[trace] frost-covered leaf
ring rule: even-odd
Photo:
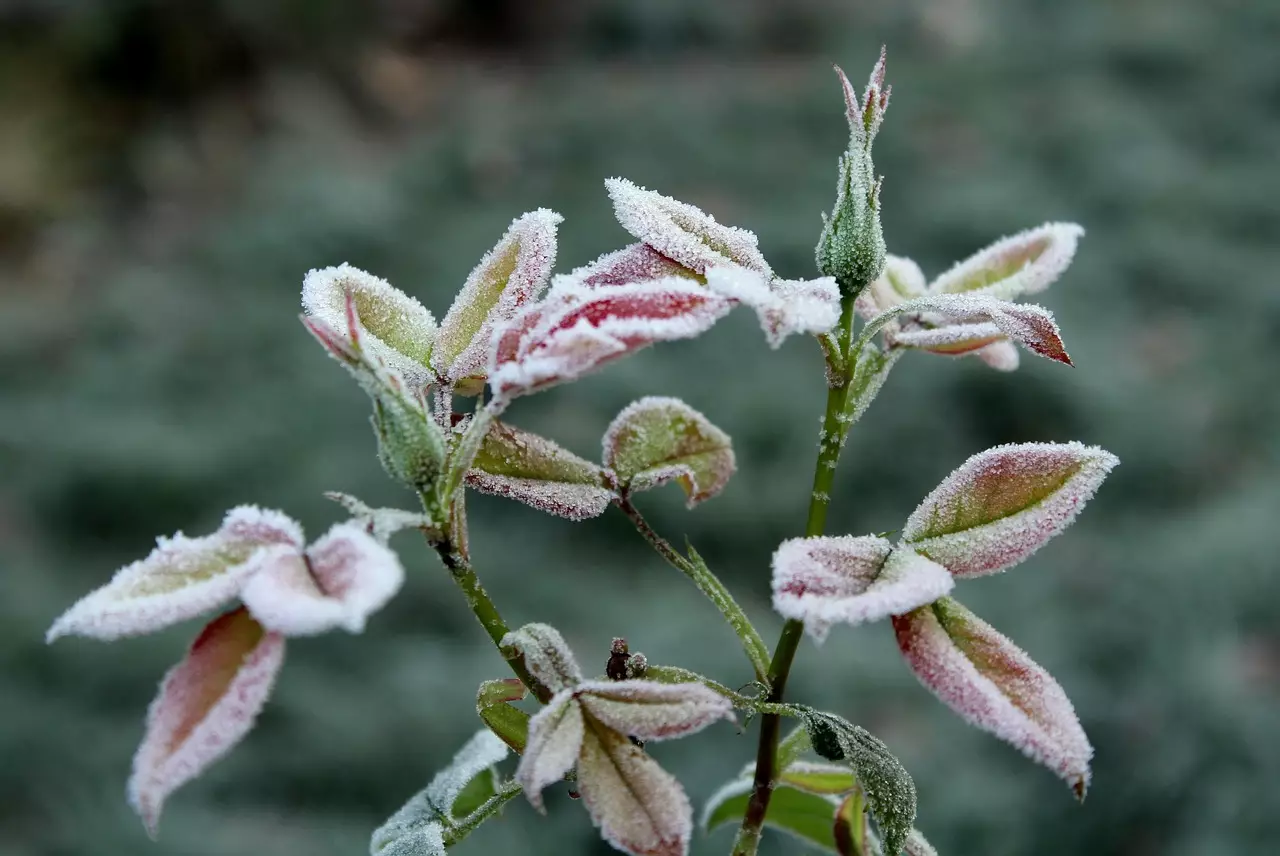
[[[832,818],[839,802],[833,797],[804,792],[780,783],[773,792],[765,820],[765,826],[785,833],[826,852],[835,853]],[[726,824],[741,824],[754,782],[749,776],[728,784],[713,795],[704,808],[700,825],[707,833]]]
[[[578,767],[578,789],[592,819],[606,841],[618,849],[636,856],[686,856],[692,829],[692,808],[679,782],[624,736],[591,722],[583,738]]]
[[[802,716],[814,751],[828,760],[850,763],[866,797],[882,837],[886,853],[897,856],[908,835],[915,817],[917,797],[914,782],[898,760],[881,741],[862,728],[852,724],[833,714],[806,709]]]
[[[984,295],[954,294],[931,294],[902,304],[890,310],[898,319],[898,330],[886,330],[886,339],[891,344],[907,347],[918,347],[944,354],[963,354],[997,342],[1004,336],[1042,356],[1068,365],[1072,364],[1052,314],[1043,307],[1014,303]]]
[[[289,636],[313,635],[337,628],[354,633],[362,632],[368,616],[382,607],[401,587],[404,577],[403,569],[396,554],[356,523],[337,524],[302,554],[285,548],[273,548],[256,573],[245,583],[240,595],[247,608],[267,629]]]
[[[365,530],[382,544],[386,544],[390,536],[404,529],[430,527],[437,526],[436,522],[423,513],[395,508],[377,508],[371,507],[352,495],[334,491],[328,491],[323,496],[342,505]]]
[[[538,209],[514,220],[498,244],[486,254],[469,276],[441,324],[432,356],[433,365],[442,378],[454,385],[482,376],[489,354],[491,338],[496,327],[509,321],[525,306],[538,298],[548,282],[555,260],[557,247],[556,230],[563,216],[546,209]],[[483,383],[472,380],[469,386],[478,392]],[[465,383],[458,391],[471,392]]]
[[[1044,290],[1062,274],[1070,264],[1084,230],[1080,226],[1070,223],[1049,223],[1003,238],[949,269],[930,284],[929,291],[936,293],[959,293],[982,294],[1010,301],[1023,294],[1033,294]]]
[[[284,637],[267,631],[242,607],[213,620],[196,639],[184,660],[165,676],[158,695],[148,711],[145,737],[136,754],[128,788],[129,800],[141,817],[150,834],[155,835],[163,803],[170,794],[219,759],[247,734],[269,695],[284,656]]]
[[[980,359],[990,367],[999,371],[1011,372],[1017,369],[1020,363],[1020,358],[1018,349],[1011,341],[1003,340],[986,346],[975,351],[973,355]]]
[[[938,856],[937,852],[930,844],[920,831],[916,829],[912,829],[904,845],[903,852],[904,856]]]
[[[748,230],[720,224],[710,215],[693,206],[644,188],[622,178],[612,178],[605,181],[619,223],[632,235],[658,252],[699,274],[705,274],[710,267],[730,263],[754,270],[771,279],[772,271],[759,251],[757,237]]]
[[[1015,644],[949,597],[893,620],[900,649],[921,683],[969,723],[999,737],[1063,778],[1082,799],[1089,780],[1092,748],[1062,687]]]
[[[897,360],[901,357],[902,351],[895,349],[886,353],[881,351],[874,343],[868,342],[860,349],[850,385],[844,413],[846,417],[843,423],[846,431],[863,416],[882,388]]]
[[[638,242],[600,257],[587,265],[574,269],[566,278],[588,288],[625,285],[646,282],[667,277],[682,277],[698,280],[698,274],[642,242]]]
[[[947,569],[907,548],[894,550],[888,540],[876,537],[818,537],[785,540],[773,555],[773,603],[775,610],[784,617],[803,621],[807,632],[817,641],[822,641],[833,623],[859,624],[906,612],[936,599],[953,589],[954,581]]]
[[[386,839],[383,827],[376,830],[371,841],[370,852],[371,856],[447,856],[447,850],[443,837],[443,824],[439,822],[426,822],[397,837]]]
[[[466,484],[479,491],[517,500],[548,513],[574,520],[581,520],[597,516],[607,508],[615,493],[606,486],[604,471],[597,465],[571,453],[542,436],[495,421],[466,475]]]
[[[509,703],[525,698],[527,690],[519,679],[509,678],[485,681],[480,685],[477,695],[477,714],[490,730],[515,752],[523,753],[528,741],[530,715]]]
[[[839,321],[840,311],[839,291],[833,278],[826,277],[810,280],[769,280],[760,273],[737,266],[716,266],[706,272],[707,284],[713,291],[751,307],[756,311],[768,343],[773,348],[778,348],[787,337],[794,334],[821,334],[831,331]]]
[[[886,254],[884,270],[855,300],[855,309],[864,320],[868,320],[904,302],[924,296],[927,289],[927,280],[918,265],[909,258]]]
[[[561,779],[576,764],[584,738],[584,719],[581,707],[572,690],[561,690],[530,720],[527,746],[517,768],[515,779],[521,786],[530,803],[539,811],[544,811],[541,793],[543,789]]]
[[[715,495],[721,491],[736,467],[730,438],[702,415],[678,399],[663,397],[645,397],[634,402],[617,415],[606,432],[603,442],[604,463],[617,474],[621,483],[631,492],[654,488],[672,480],[677,480],[686,493],[690,507]]]
[[[146,557],[119,570],[110,582],[81,599],[56,620],[47,633],[48,642],[65,635],[78,635],[106,640],[152,632],[222,606],[237,597],[244,583],[260,568],[270,547],[297,554],[304,542],[300,525],[280,512],[242,505],[229,511],[216,533],[193,539],[179,533],[171,538],[158,538],[157,547]]]
[[[583,682],[583,676],[574,656],[561,635],[555,628],[547,624],[531,623],[505,635],[499,646],[504,652],[511,651],[518,653],[522,658],[531,675],[553,693],[573,687]]]
[[[499,400],[509,398],[573,380],[602,365],[658,342],[694,337],[708,329],[731,308],[732,302],[684,278],[670,277],[646,283],[593,290],[573,290],[550,295],[547,301],[524,311],[495,335],[489,382]]]
[[[998,446],[971,457],[929,494],[909,518],[902,533],[903,541],[960,577],[980,576],[1003,570],[1021,562],[1068,526],[1119,460],[1101,448],[1074,443],[1035,443]]]
[[[307,314],[321,321],[341,339],[343,331],[348,331],[347,295],[351,294],[360,329],[351,336],[358,335],[362,348],[404,377],[414,387],[424,387],[431,379],[429,364],[438,329],[432,314],[415,299],[405,294],[384,280],[344,263],[339,266],[309,271],[304,279],[301,302]]]
[[[733,718],[733,705],[725,696],[718,694],[700,683],[667,684],[649,680],[624,680],[620,681],[587,681],[577,687],[578,698],[585,711],[599,722],[619,732],[647,742],[682,737],[699,731],[718,720]]]
[[[878,856],[879,852],[870,829],[867,816],[865,796],[860,789],[855,789],[844,798],[836,811],[833,824],[833,835],[838,856]]]
[[[847,793],[857,786],[856,777],[847,766],[827,763],[806,761],[794,761],[783,769],[777,776],[778,782],[809,793],[833,795]]]

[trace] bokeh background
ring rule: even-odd
[[[341,516],[320,492],[343,489],[378,505],[411,503],[378,469],[363,396],[297,325],[299,283],[306,269],[347,261],[387,277],[441,315],[469,270],[515,215],[540,205],[562,211],[561,271],[623,244],[600,181],[617,173],[757,231],[765,254],[785,276],[812,275],[812,249],[846,133],[832,61],[860,81],[887,42],[894,97],[877,149],[889,246],[934,273],[997,236],[1050,219],[1080,220],[1089,230],[1075,266],[1043,300],[1057,313],[1078,369],[1030,358],[1010,377],[972,360],[908,357],[850,441],[830,519],[833,532],[895,530],[922,495],[966,456],[998,442],[1077,439],[1113,450],[1124,461],[1074,529],[1012,574],[963,584],[959,597],[1030,650],[1065,685],[1098,749],[1093,789],[1082,808],[1050,774],[953,717],[914,682],[883,625],[835,631],[820,651],[804,643],[791,693],[873,728],[904,760],[921,789],[919,824],[943,854],[1266,854],[1280,852],[1280,579],[1277,574],[1280,269],[1280,4],[1256,2],[918,0],[879,4],[830,0],[464,2],[326,0],[78,3],[8,0],[0,13],[0,851],[13,856],[143,854],[363,854],[370,830],[422,785],[473,730],[474,686],[504,670],[442,570],[409,535],[398,541],[411,582],[363,635],[298,640],[260,727],[230,757],[170,801],[159,844],[149,844],[122,794],[145,706],[196,628],[106,645],[72,638],[46,648],[41,637],[56,613],[169,531],[207,532],[233,503],[283,507],[317,533]],[[675,540],[687,534],[774,639],[766,566],[773,546],[801,530],[823,393],[819,352],[805,339],[771,353],[745,311],[697,341],[658,347],[578,384],[521,402],[510,417],[592,457],[610,416],[640,394],[679,394],[734,435],[742,469],[721,498],[687,513],[675,488],[642,499],[656,526]],[[577,525],[483,496],[471,502],[476,564],[510,622],[552,621],[600,668],[615,634],[651,655],[739,684],[750,677],[718,616],[614,514]],[[556,792],[545,820],[520,801],[459,849],[464,853],[605,854],[582,810]],[[654,750],[700,801],[754,753],[754,739],[726,727]],[[726,830],[695,843],[696,854],[727,851]],[[800,853],[799,844],[774,837],[769,853]]]

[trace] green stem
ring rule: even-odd
[[[631,521],[639,533],[668,563],[685,574],[720,611],[742,643],[744,650],[754,669],[758,680],[766,683],[769,670],[768,649],[754,626],[725,586],[690,547],[692,559],[683,556],[656,532],[624,493],[614,503]]]

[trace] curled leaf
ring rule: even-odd
[[[582,673],[570,649],[558,631],[550,625],[533,622],[507,634],[501,641],[500,647],[504,652],[513,651],[521,656],[530,673],[552,693],[571,688],[583,681]]]
[[[1072,364],[1052,314],[1043,307],[1013,303],[983,295],[930,295],[897,306],[891,311],[898,317],[909,315],[907,322],[898,321],[898,330],[886,330],[886,339],[890,345],[922,348],[946,355],[959,355],[978,350],[1006,337],[1042,356],[1068,365]]]
[[[544,811],[541,793],[543,789],[561,779],[575,764],[583,744],[585,726],[582,710],[572,691],[567,689],[558,693],[530,720],[527,745],[514,775],[529,801],[537,810]]]
[[[338,503],[351,514],[353,521],[357,523],[382,544],[386,544],[391,535],[405,529],[416,528],[420,529],[437,526],[436,522],[423,513],[395,508],[372,508],[355,496],[330,490],[323,495],[327,498]]]
[[[267,631],[242,607],[213,620],[194,641],[185,659],[167,674],[147,716],[146,734],[137,752],[128,788],[129,800],[141,817],[149,833],[154,837],[164,801],[174,790],[192,779],[227,752],[247,734],[270,693],[284,656],[284,637]]]
[[[733,719],[732,702],[700,683],[683,683],[671,684],[632,679],[619,681],[587,681],[577,687],[578,698],[585,711],[597,721],[619,732],[647,742],[676,738],[694,733],[721,719]]]
[[[1004,740],[1066,780],[1078,797],[1083,798],[1089,779],[1092,748],[1062,687],[1042,668],[1012,642],[951,598],[945,598],[893,620],[899,647],[919,681],[966,721]]]
[[[1028,557],[1068,526],[1119,460],[1102,449],[1075,443],[1035,443],[998,446],[971,457],[930,493],[908,519],[902,534],[903,541],[925,556],[945,566],[956,577],[980,576],[1007,569]]]
[[[490,730],[515,752],[523,753],[527,744],[530,718],[528,714],[509,703],[520,700],[527,696],[527,690],[518,678],[483,681],[477,692],[477,714]]]
[[[152,632],[223,606],[238,595],[245,581],[255,574],[274,547],[296,555],[304,543],[300,526],[282,513],[242,505],[228,512],[219,530],[205,537],[189,538],[179,533],[171,538],[159,538],[155,549],[145,558],[120,569],[109,583],[82,598],[54,622],[47,634],[48,642],[64,635],[78,635],[107,640]]]
[[[959,293],[984,294],[1006,300],[1011,300],[1023,294],[1033,294],[1048,288],[1069,266],[1074,256],[1079,239],[1084,233],[1083,227],[1072,223],[1047,223],[1041,226],[1000,239],[967,259],[958,263],[931,283],[930,290],[935,293]]]
[[[785,833],[827,852],[835,852],[832,818],[839,801],[831,796],[797,790],[780,781],[773,792],[764,822],[765,826]],[[708,801],[702,813],[700,827],[709,832],[725,824],[740,824],[747,807],[753,787],[753,779],[748,776],[729,783],[716,792]]]
[[[667,257],[643,242],[639,242],[602,256],[590,264],[575,269],[568,275],[568,279],[588,287],[605,287],[647,282],[668,277],[681,277],[697,280],[699,275],[673,259]]]
[[[821,334],[831,331],[839,321],[840,311],[839,291],[833,278],[826,277],[810,280],[769,280],[758,272],[736,266],[716,266],[706,272],[707,285],[714,291],[749,306],[756,311],[768,343],[773,348],[778,348],[787,337],[794,334]]]
[[[467,485],[479,491],[517,500],[545,512],[573,520],[581,520],[597,516],[607,508],[615,493],[606,486],[604,471],[599,466],[568,451],[546,438],[495,420],[466,476]]]
[[[748,230],[720,224],[710,215],[693,206],[644,188],[622,178],[612,178],[605,181],[619,223],[632,235],[658,252],[700,275],[705,275],[710,267],[725,264],[736,264],[772,278],[772,271],[758,249],[756,236]]]
[[[603,442],[604,463],[616,473],[621,484],[631,491],[647,490],[677,479],[686,494],[690,507],[719,493],[735,470],[736,464],[730,438],[701,414],[678,399],[665,397],[645,397],[634,402],[617,415],[607,430]]]
[[[433,364],[440,376],[453,385],[477,377],[480,382],[465,383],[459,391],[479,391],[493,333],[496,327],[509,321],[524,307],[539,296],[549,280],[557,251],[556,230],[563,216],[546,209],[538,209],[514,220],[498,244],[488,252],[469,276],[441,324],[432,356]]]

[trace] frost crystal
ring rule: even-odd
[[[213,620],[194,642],[186,658],[167,674],[147,715],[146,735],[136,754],[128,789],[129,799],[142,818],[149,833],[154,837],[163,803],[174,790],[194,778],[233,747],[249,731],[269,695],[284,656],[284,637],[265,631],[242,607]]]
[[[834,278],[824,277],[812,280],[769,280],[757,272],[742,267],[721,265],[709,269],[705,275],[710,289],[756,310],[767,341],[772,348],[778,348],[787,337],[794,334],[820,334],[828,332],[838,323],[840,312],[839,292]]]
[[[505,650],[512,649],[521,655],[530,673],[548,689],[554,693],[570,688],[582,682],[583,676],[572,652],[558,631],[548,624],[533,623],[509,633],[501,640],[500,647]]]
[[[577,687],[578,698],[586,711],[597,721],[619,732],[644,741],[657,741],[685,736],[696,732],[721,719],[733,719],[732,702],[699,683],[666,684],[640,679],[619,681],[587,681]]]
[[[914,318],[894,331],[886,331],[886,342],[890,345],[917,347],[946,355],[959,355],[988,346],[1006,336],[1045,358],[1072,365],[1051,312],[1039,306],[1017,304],[983,295],[931,295],[898,305],[893,311],[900,315],[914,313]]]
[[[629,491],[644,491],[677,479],[686,494],[690,507],[719,494],[737,467],[729,436],[715,426],[703,415],[678,399],[666,397],[645,397],[634,402],[618,414],[607,429],[603,441],[603,459]]]
[[[433,364],[438,374],[452,385],[483,374],[494,329],[508,322],[526,305],[537,299],[546,286],[555,262],[557,246],[556,231],[563,216],[546,209],[539,209],[515,219],[499,243],[485,255],[469,276],[442,323],[432,357]],[[474,384],[476,392],[483,384]]]
[[[622,178],[612,178],[605,181],[619,223],[632,235],[658,252],[700,275],[715,265],[734,264],[753,270],[771,279],[772,271],[758,249],[756,236],[748,230],[720,224],[710,215],[693,206],[644,188]]]
[[[903,542],[944,566],[956,577],[980,576],[1004,570],[1024,560],[1071,523],[1119,459],[1102,449],[1073,442],[1068,444],[1036,443],[999,446],[971,457],[930,493],[908,519],[902,534]]]
[[[1012,300],[1024,294],[1033,294],[1045,290],[1067,269],[1073,258],[1084,228],[1072,223],[1047,223],[1042,226],[1000,239],[937,277],[928,289],[935,293],[963,293],[982,294],[1006,300]]]
[[[1087,787],[1092,749],[1065,693],[1053,678],[1012,642],[949,597],[893,620],[900,650],[921,682],[966,721],[1001,738],[1063,778],[1081,799]]]
[[[219,530],[211,535],[192,539],[179,533],[171,538],[158,538],[156,547],[148,556],[119,570],[109,583],[81,599],[54,622],[47,635],[48,642],[64,635],[78,635],[106,640],[149,633],[213,610],[237,597],[245,581],[255,574],[275,549],[300,550],[304,540],[299,524],[279,512],[244,505],[228,512]]]
[[[542,436],[496,421],[484,441],[466,477],[467,485],[479,491],[517,500],[545,512],[573,520],[581,520],[597,516],[605,510],[614,497],[613,491],[606,486],[604,472],[599,466],[568,451]]]
[[[306,314],[321,321],[333,330],[344,330],[348,327],[347,294],[352,296],[363,334],[362,345],[376,358],[403,376],[415,388],[425,387],[431,380],[429,363],[436,336],[436,324],[433,315],[415,299],[405,294],[384,280],[344,263],[340,266],[309,271],[303,281],[302,302]]]
[[[561,779],[576,762],[582,745],[585,725],[581,708],[571,688],[559,692],[530,720],[528,742],[517,769],[515,776],[529,801],[537,810],[544,811],[541,793],[543,789]]]
[[[773,559],[773,606],[784,617],[803,621],[807,632],[818,642],[823,641],[833,623],[859,624],[906,612],[933,601],[950,591],[955,584],[947,569],[908,549],[895,549],[883,538],[842,536],[801,538],[787,540],[775,551]]]
[[[662,254],[642,241],[602,256],[590,264],[575,269],[568,275],[567,280],[590,288],[635,284],[673,276],[696,279],[696,273],[678,262]]]

